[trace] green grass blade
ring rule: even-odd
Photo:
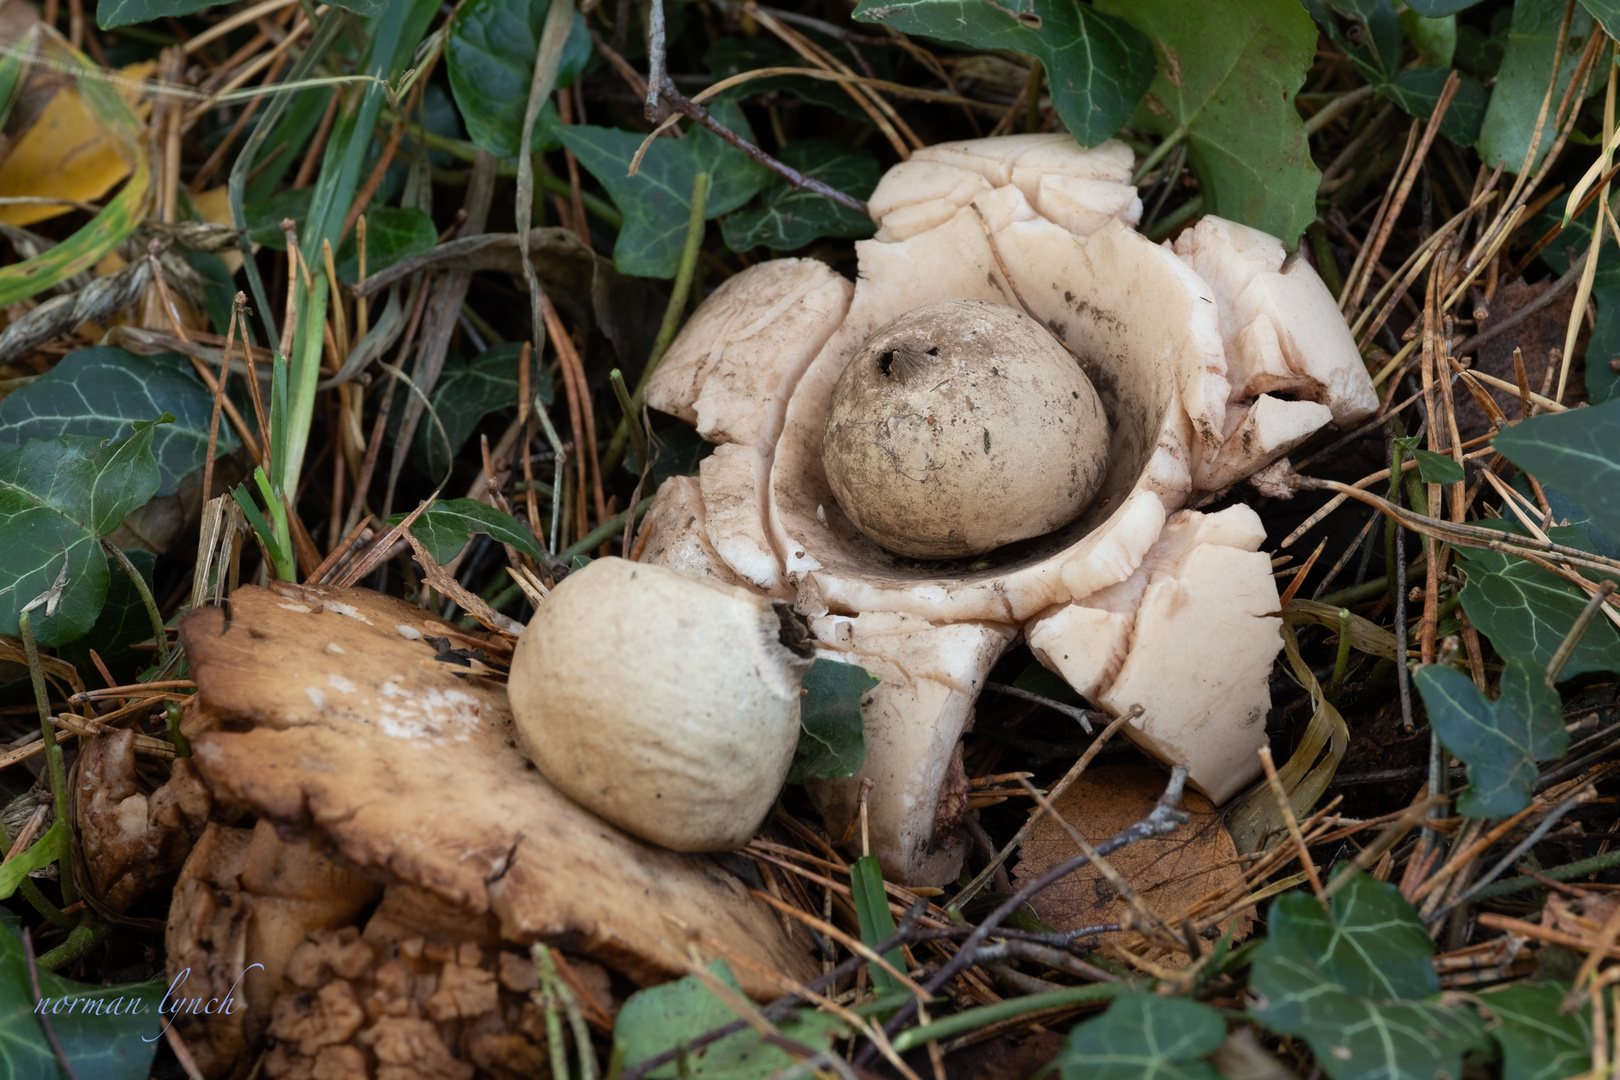
[[[896,927],[890,911],[877,856],[867,855],[855,861],[851,873],[852,891],[863,943],[869,946],[876,946],[894,935]],[[876,965],[870,965],[873,988],[878,994],[901,992],[905,989],[889,972]],[[898,946],[882,955],[898,970],[905,971],[903,951]]]

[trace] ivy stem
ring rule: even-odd
[[[157,604],[143,576],[119,547],[104,538],[101,542],[105,551],[116,559],[129,577],[141,599],[153,626],[154,636],[160,667],[167,663],[169,654],[166,628]]]
[[[1164,157],[1188,136],[1187,126],[1182,125],[1173,130],[1148,155],[1132,176],[1131,183],[1139,187],[1143,179]]]
[[[621,460],[629,438],[631,419],[640,416],[646,387],[662,357],[669,347],[682,320],[705,230],[706,208],[710,179],[708,172],[699,172],[694,179],[688,228],[683,254],[659,332],[631,398],[631,408],[616,429],[602,464],[603,475],[611,475]]]
[[[96,918],[93,913],[86,912],[84,919],[72,931],[64,942],[38,957],[38,968],[55,971],[73,962],[106,937],[114,925],[107,920]]]
[[[71,832],[67,777],[63,752],[56,740],[56,728],[50,717],[47,691],[37,645],[31,626],[31,612],[23,611],[19,616],[19,629],[23,640],[33,689],[39,714],[42,735],[57,819]],[[73,880],[71,845],[70,849],[60,862],[60,885],[64,906],[70,906],[79,900]]]

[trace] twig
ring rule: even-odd
[[[1614,581],[1603,580],[1589,599],[1549,662],[1544,680],[1549,688],[1554,688],[1559,675],[1573,653],[1596,614],[1607,598],[1615,592],[1616,588]]]
[[[1091,861],[1089,855],[1082,854],[1073,857],[1027,883],[992,912],[964,942],[957,952],[924,987],[931,993],[935,992],[972,962],[976,949],[1004,920],[1037,893]],[[1178,763],[1173,769],[1170,779],[1154,810],[1145,818],[1096,846],[1096,853],[1105,856],[1122,847],[1140,840],[1168,834],[1188,820],[1188,814],[1178,809],[1188,774],[1188,766]],[[916,1013],[916,1002],[913,998],[900,1008],[885,1026],[885,1033],[891,1036]],[[876,1052],[876,1047],[868,1046],[856,1060],[857,1067],[864,1067]]]
[[[648,11],[648,45],[649,75],[647,80],[644,113],[646,120],[656,125],[660,119],[659,97],[660,89],[667,82],[666,58],[665,21],[663,0],[650,0]]]
[[[1085,710],[1055,700],[1045,696],[1002,683],[987,681],[984,688],[990,691],[1032,702],[1067,716],[1078,722],[1087,734],[1093,734],[1093,729],[1090,720],[1090,714]]]
[[[689,117],[785,180],[796,189],[813,191],[863,215],[870,214],[866,203],[832,187],[781,162],[714,119],[707,108],[688,99],[666,78],[663,91],[664,96],[677,111]]]
[[[40,1008],[42,997],[37,962],[29,928],[23,928],[22,941],[29,974],[31,992],[35,1007],[34,1012],[47,1039],[51,1046],[59,1067],[68,1080],[77,1080],[77,1074],[70,1063],[49,1019],[45,1010]]]
[[[1142,715],[1143,709],[1138,704],[1113,721],[1096,737],[1066,774],[1049,790],[1048,797],[1055,801],[1073,784],[1107,744],[1111,737],[1128,722]],[[973,898],[993,877],[995,869],[1003,864],[1018,847],[1044,815],[1044,810],[1037,808],[986,868],[952,898],[947,906],[960,908]]]

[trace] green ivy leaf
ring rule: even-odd
[[[1498,433],[1492,445],[1515,464],[1535,475],[1538,480],[1556,485],[1590,514],[1592,522],[1609,537],[1620,540],[1620,400],[1596,406],[1534,417]]]
[[[1448,14],[1441,17],[1424,17],[1415,10],[1409,8],[1400,14],[1401,27],[1420,54],[1420,62],[1424,65],[1443,69],[1451,66],[1456,51],[1458,30],[1455,14]]]
[[[411,532],[423,545],[433,559],[442,565],[455,557],[469,541],[472,534],[486,534],[499,542],[508,544],[537,560],[544,560],[543,551],[523,523],[513,516],[488,505],[471,499],[462,498],[436,502],[411,525]],[[397,514],[387,519],[390,525],[399,524],[408,514]]]
[[[738,1019],[735,1012],[692,975],[680,980],[636,992],[627,999],[615,1020],[614,1043],[623,1053],[624,1066],[629,1067],[677,1047],[699,1035]],[[794,1059],[783,1050],[764,1041],[751,1027],[690,1052],[682,1073],[674,1061],[649,1072],[651,1080],[669,1080],[679,1075],[706,1080],[755,1080],[792,1067]],[[842,1021],[831,1014],[800,1009],[777,1025],[784,1036],[812,1047],[824,1047],[846,1030]],[[707,970],[741,995],[736,979],[723,961],[715,960]]]
[[[715,82],[746,72],[771,67],[802,67],[806,64],[799,55],[775,40],[765,37],[752,38],[727,36],[719,39],[704,52],[703,63]],[[867,115],[841,85],[832,82],[801,76],[775,76],[748,80],[721,93],[721,99],[744,100],[774,93],[788,93],[806,103],[828,108],[858,123],[868,123]]]
[[[438,423],[425,416],[417,430],[412,448],[412,463],[435,482],[447,475],[455,457],[484,416],[512,408],[520,389],[518,365],[522,349],[521,343],[511,342],[493,346],[469,363],[453,357],[447,364],[430,398]],[[543,367],[531,364],[531,373],[543,405],[552,404],[552,384]]]
[[[1620,3],[1615,0],[1580,0],[1580,7],[1597,20],[1612,38],[1620,31]]]
[[[141,596],[123,568],[109,565],[109,580],[104,602],[93,628],[84,636],[57,649],[57,656],[76,666],[92,664],[89,653],[93,649],[116,675],[122,663],[131,663],[139,655],[127,648],[134,643],[151,640],[153,632],[152,622]],[[123,552],[141,575],[150,592],[157,557],[145,549],[133,548]],[[143,664],[151,659],[149,655],[139,658]]]
[[[1418,471],[1423,482],[1427,484],[1452,484],[1462,482],[1465,478],[1464,469],[1451,457],[1422,449],[1412,448],[1411,452],[1418,464]]]
[[[1084,146],[1095,146],[1109,137],[1130,117],[1131,111],[1153,77],[1153,55],[1147,38],[1116,12],[1111,15],[1071,0],[1021,0],[1014,6],[970,0],[861,0],[853,14],[854,19],[974,49],[1006,49],[1036,57],[1044,65],[1055,108],[1065,125]]]
[[[436,244],[438,232],[430,216],[418,208],[373,207],[363,215],[367,228],[367,275],[373,275],[401,260],[430,250]],[[358,282],[358,248],[357,231],[352,229],[335,255],[335,269],[339,278],[344,284],[352,286]]]
[[[880,681],[858,666],[818,657],[801,682],[805,694],[801,699],[801,735],[787,779],[787,783],[800,784],[810,778],[839,778],[853,776],[865,761],[864,723],[861,712],[862,698]]]
[[[499,158],[514,158],[520,151],[523,125],[540,37],[551,0],[468,0],[452,23],[445,47],[451,89],[473,142]],[[570,85],[591,55],[591,43],[582,14],[576,14],[562,53],[556,84],[559,89]]]
[[[0,402],[0,454],[29,440],[71,435],[115,438],[129,431],[132,424],[166,413],[175,419],[157,431],[151,445],[161,474],[157,495],[174,494],[182,478],[205,464],[213,397],[180,355],[171,353],[143,357],[115,347],[94,347],[67,354],[48,372]],[[239,444],[229,425],[221,420],[216,452],[224,453]]]
[[[1351,869],[1357,876],[1333,897],[1331,914],[1310,894],[1295,892],[1278,897],[1269,911],[1270,934],[1253,953],[1249,990],[1261,999],[1253,1015],[1272,1032],[1301,1037],[1309,1045],[1322,1069],[1334,1080],[1431,1080],[1438,1075],[1461,1076],[1462,1054],[1486,1044],[1483,1023],[1469,1011],[1431,1001],[1439,986],[1429,958],[1433,947],[1417,913],[1394,887]]]
[[[1529,806],[1537,773],[1536,762],[1562,757],[1568,747],[1559,694],[1547,685],[1541,671],[1529,668],[1522,660],[1512,659],[1506,664],[1497,701],[1487,701],[1469,677],[1447,666],[1432,664],[1419,668],[1414,677],[1434,730],[1444,745],[1467,765],[1469,787],[1459,794],[1456,805],[1461,815],[1478,818],[1510,816]]]
[[[1561,1080],[1586,1073],[1590,1069],[1591,1009],[1588,1000],[1574,1013],[1563,1012],[1563,1004],[1570,987],[1566,982],[1521,982],[1502,988],[1484,991],[1480,1001],[1499,1023],[1493,1034],[1502,1051],[1502,1080]]]
[[[1432,19],[1452,14],[1474,6],[1482,0],[1408,0],[1408,6],[1420,16]]]
[[[51,1012],[50,1023],[76,1076],[101,1080],[146,1080],[167,1017],[157,1012],[167,987],[161,980],[137,984],[102,986],[71,982],[47,970],[39,970],[41,1000]],[[27,962],[20,939],[10,929],[0,929],[0,1043],[6,1076],[15,1080],[57,1080],[62,1075],[54,1052],[36,1016]]]
[[[1303,0],[1306,9],[1329,36],[1352,60],[1368,82],[1378,85],[1392,78],[1400,71],[1402,56],[1402,26],[1390,0]],[[1328,12],[1327,7],[1360,25],[1354,41],[1349,40]]]
[[[1495,87],[1480,130],[1477,148],[1487,167],[1502,166],[1515,173],[1524,163],[1545,93],[1565,6],[1564,0],[1519,0],[1515,4]],[[1587,39],[1593,31],[1593,20],[1583,8],[1577,7],[1571,20],[1566,48],[1559,68],[1553,100],[1557,103],[1571,78]],[[1532,168],[1539,164],[1554,140],[1544,131]]]
[[[735,212],[723,223],[724,240],[733,251],[745,252],[760,244],[781,251],[793,251],[823,237],[867,237],[874,231],[870,217],[814,192],[796,189],[779,177],[774,177],[762,196],[761,205]],[[876,158],[863,149],[847,147],[833,140],[816,138],[787,144],[778,156],[785,164],[852,196],[865,200],[876,186],[882,170]]]
[[[281,221],[291,219],[298,227],[301,235],[310,210],[314,192],[313,187],[286,189],[261,200],[244,205],[244,216],[248,226],[248,238],[254,243],[282,251],[286,250],[285,234],[281,228]]]
[[[96,9],[97,24],[103,30],[169,17],[189,15],[210,7],[221,6],[222,0],[99,0]],[[333,5],[366,17],[382,14],[387,0],[333,0]]]
[[[1526,560],[1486,549],[1458,548],[1467,575],[1460,602],[1471,623],[1488,638],[1503,658],[1521,660],[1530,668],[1544,670],[1588,600],[1586,594],[1554,574]],[[1564,667],[1561,677],[1567,679],[1590,671],[1620,671],[1620,632],[1605,618],[1594,619]],[[1574,546],[1588,546],[1583,532],[1578,527],[1548,529],[1551,540]]]
[[[41,606],[32,613],[33,632],[41,645],[55,646],[74,640],[90,630],[102,608],[108,585],[107,561],[99,540],[114,531],[125,515],[147,502],[158,489],[160,473],[152,448],[155,425],[173,419],[167,415],[161,421],[136,424],[136,434],[115,443],[75,434],[28,442],[0,458],[0,576],[0,635],[18,636],[20,611],[37,597],[61,584],[54,615]]]
[[[1416,119],[1426,119],[1432,115],[1451,72],[1449,68],[1419,67],[1400,72],[1394,79],[1378,87],[1378,93],[1396,104]],[[1460,75],[1458,89],[1440,125],[1440,133],[1459,146],[1471,147],[1478,138],[1490,98],[1490,92],[1478,81],[1466,75]]]
[[[644,137],[617,129],[578,125],[563,128],[561,140],[606,189],[625,219],[614,249],[615,267],[623,274],[671,279],[677,272],[688,227],[693,183],[699,171],[711,175],[705,215],[711,219],[738,209],[763,187],[769,175],[763,167],[706,129],[696,126],[680,139],[654,139],[634,176],[627,171]],[[752,133],[738,105],[724,101],[714,104],[712,115],[729,129],[752,142]]]
[[[1620,399],[1620,371],[1611,366],[1610,361],[1620,357],[1620,289],[1612,289],[1599,293],[1595,288],[1593,295],[1597,309],[1596,323],[1588,343],[1585,381],[1589,401],[1594,405]]]
[[[1278,236],[1291,246],[1316,215],[1315,199],[1320,173],[1312,162],[1302,121],[1293,99],[1316,55],[1316,28],[1297,0],[1240,0],[1216,5],[1199,0],[1100,0],[1099,8],[1123,16],[1152,40],[1160,55],[1159,70],[1132,124],[1165,135],[1185,130],[1190,160],[1204,190],[1204,209]]]
[[[1211,1007],[1181,998],[1163,998],[1150,992],[1139,992],[1118,998],[1105,1012],[1076,1026],[1070,1033],[1060,1056],[1053,1062],[1064,1080],[1219,1080],[1220,1075],[1205,1059],[1222,1045],[1226,1037],[1226,1025],[1220,1014]]]

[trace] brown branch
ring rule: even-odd
[[[686,98],[666,76],[662,92],[663,98],[678,111],[692,119],[784,179],[796,189],[809,190],[822,195],[841,205],[865,215],[870,213],[866,203],[834,188],[783,163],[735,133],[712,117],[708,109]]]

